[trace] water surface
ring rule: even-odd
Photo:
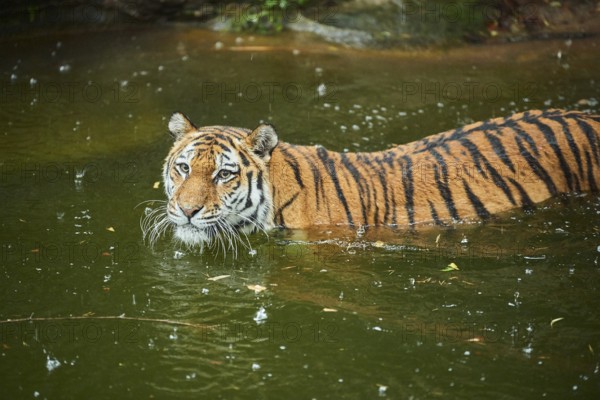
[[[7,398],[360,398],[592,398],[600,392],[599,252],[600,240],[600,199],[597,194],[584,194],[547,201],[534,214],[508,213],[486,224],[469,224],[418,231],[378,229],[361,236],[352,230],[271,233],[250,238],[251,251],[241,248],[238,258],[211,253],[199,254],[173,246],[167,238],[151,248],[143,242],[139,222],[150,199],[163,200],[162,188],[154,188],[171,141],[165,126],[172,111],[183,111],[199,125],[226,124],[252,128],[262,121],[274,123],[282,140],[303,144],[320,144],[337,151],[371,151],[403,143],[471,122],[533,108],[559,108],[599,111],[598,39],[531,42],[511,45],[393,51],[351,50],[311,41],[309,36],[240,37],[185,28],[127,29],[94,32],[40,33],[2,38],[0,128],[1,218],[0,384]],[[459,266],[459,271],[441,272],[451,262]]]

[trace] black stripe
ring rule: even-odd
[[[412,160],[407,156],[403,156],[402,159],[406,162],[400,165],[402,169],[402,181],[404,189],[405,199],[405,206],[407,213],[410,226],[414,224],[414,187],[412,167]]]
[[[254,172],[250,171],[246,173],[247,178],[248,190],[246,198],[245,208],[250,208],[252,205],[251,195],[252,193],[252,181],[253,173]]]
[[[346,214],[347,220],[350,225],[354,225],[351,213],[347,202],[339,182],[333,161],[333,160],[329,158],[327,150],[322,147],[317,147],[317,154],[324,166],[332,180],[334,184],[338,198],[342,204],[344,208]]]
[[[365,193],[366,201],[365,210],[367,217],[371,214],[371,187],[374,186],[370,176],[362,177],[364,176],[360,175],[364,180],[364,184],[362,187]],[[366,169],[368,174],[370,170],[366,164],[361,153],[356,154],[357,163],[362,164],[364,169]],[[373,223],[378,223],[375,219]],[[368,219],[367,222],[368,224]]]
[[[287,159],[285,159],[286,163],[291,167],[294,173],[294,178],[295,176],[296,181],[302,190],[304,188],[304,184],[301,177],[300,172],[300,171],[297,164]]]
[[[439,192],[444,201],[449,212],[451,217],[456,220],[461,220],[457,212],[452,196],[451,192],[447,184],[442,182],[439,175],[437,165],[434,169],[434,177]]]
[[[378,224],[379,222],[379,208],[377,200],[377,191],[375,187],[373,187],[373,193],[375,206],[374,217],[374,224]]]
[[[439,217],[435,208],[434,204],[429,200],[427,200],[429,204],[431,216],[436,225],[442,225],[442,222]]]
[[[588,151],[585,151],[585,153],[588,169],[587,167],[588,177],[588,181],[590,189],[590,191],[596,192],[598,191],[598,187],[596,183],[594,172],[594,169],[590,155]]]
[[[448,181],[448,172],[445,160],[435,149],[430,149],[429,152],[435,158],[438,163],[436,167],[434,164],[434,170],[437,170],[438,165],[440,167],[442,171],[443,180],[446,184]]]
[[[388,187],[386,179],[386,172],[384,162],[385,161],[376,156],[373,159],[377,165],[375,169],[384,193],[384,206],[385,206],[383,223],[387,224],[389,220],[390,210],[390,203]]]
[[[231,202],[232,206],[236,206],[243,201],[243,195],[242,193],[238,193],[235,198],[232,198]]]
[[[583,168],[582,161],[579,149],[570,131],[569,127],[564,118],[558,117],[554,117],[550,119],[560,124],[562,128],[563,133],[567,139],[570,149],[574,156],[577,163],[579,174],[581,176],[583,176]]]
[[[281,149],[281,153],[283,154],[285,158],[284,159],[287,164],[292,168],[296,181],[300,187],[302,190],[305,186],[303,181],[302,180],[299,168],[298,161],[295,156],[289,153],[286,149],[282,147]]]
[[[600,161],[599,159],[600,155],[598,141],[594,128],[585,121],[580,118],[576,118],[576,121],[581,130],[584,132],[592,150],[592,154],[593,154],[596,165],[600,165]]]
[[[461,144],[467,148],[471,154],[472,158],[476,160],[477,165],[480,165],[481,160],[489,172],[492,178],[493,183],[502,190],[508,199],[512,203],[510,204],[516,205],[516,203],[512,194],[512,193],[504,180],[493,166],[489,162],[483,154],[478,150],[477,146],[467,139],[462,139]],[[488,176],[484,173],[481,174],[486,178]]]
[[[363,183],[364,179],[360,173],[352,163],[348,159],[346,154],[342,153],[340,155],[342,163],[349,172],[352,177],[357,185],[359,190],[359,198],[361,206],[361,210],[363,219],[363,224],[367,224],[367,216],[366,209],[363,196],[364,191],[363,190]]]
[[[536,159],[523,145],[521,139],[517,136],[515,139],[521,155],[522,155],[528,164],[531,169],[545,184],[549,193],[553,196],[557,195],[558,191],[552,179],[547,172]]]
[[[487,133],[489,132],[484,132],[486,138],[491,145],[493,150],[497,154],[500,159],[514,174],[515,168],[509,156],[507,156],[506,151],[501,141],[494,135]]]
[[[473,206],[477,214],[480,218],[485,220],[489,218],[490,214],[485,207],[477,195],[472,191],[467,183],[463,178],[462,180],[465,191],[469,200]]]
[[[389,207],[388,192],[387,183],[385,177],[385,171],[381,161],[376,157],[372,158],[365,157],[364,160],[365,164],[369,166],[371,170],[375,172],[378,178],[383,190],[383,196],[385,209],[384,210],[383,224],[387,223],[389,215]],[[370,161],[375,161],[381,169],[380,169]]]
[[[482,156],[478,149],[476,145],[468,139],[464,138],[460,140],[460,144],[468,150],[471,156],[474,161],[478,171],[486,180],[487,178],[487,174],[485,170],[481,164],[481,160]]]
[[[529,196],[523,187],[515,180],[509,177],[508,179],[512,185],[516,188],[520,195],[521,199],[521,206],[523,210],[528,211],[535,209],[535,207],[534,203]]]
[[[213,143],[213,146],[217,146],[221,148],[222,150],[226,152],[230,152],[231,150],[231,148],[224,144],[220,142],[217,142]]]
[[[263,186],[263,171],[261,170],[259,170],[257,177],[257,190],[261,192],[262,192]]]
[[[235,129],[230,127],[222,127],[222,132],[230,134],[236,137],[238,139],[242,139],[246,137],[241,133]],[[248,134],[250,133],[248,130]]]
[[[319,210],[320,208],[320,197],[326,198],[323,190],[323,188],[321,175],[319,169],[315,166],[312,158],[304,152],[305,148],[300,146],[301,147],[294,147],[305,159],[312,173],[315,193],[316,205],[316,209]],[[321,194],[320,191],[320,187],[321,189]]]
[[[518,124],[514,124],[514,125],[507,126],[512,129],[516,132],[517,136],[515,137],[525,140],[533,152],[536,157],[539,157],[539,151],[535,142],[528,133],[523,130]]]
[[[294,202],[301,192],[300,191],[296,193],[277,210],[275,214],[279,216],[280,225],[285,226],[285,224],[283,216],[283,211],[288,207]]]
[[[246,167],[247,167],[251,164],[250,163],[248,159],[244,154],[243,152],[239,151],[238,153],[242,162],[242,164]]]
[[[549,126],[542,122],[538,120],[534,120],[530,122],[539,128],[543,134],[546,140],[553,150],[555,154],[559,161],[560,166],[566,179],[569,190],[573,190],[574,189],[572,173],[563,155],[562,150],[558,145],[555,135],[553,131]]]

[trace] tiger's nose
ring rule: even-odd
[[[184,215],[190,220],[203,208],[205,208],[203,206],[197,207],[190,207],[180,206],[180,208]]]

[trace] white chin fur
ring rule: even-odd
[[[175,238],[187,245],[192,246],[202,246],[211,239],[208,234],[204,231],[193,226],[189,225],[181,225],[176,227],[174,234]]]

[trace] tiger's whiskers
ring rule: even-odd
[[[144,213],[140,221],[140,227],[142,231],[144,241],[148,240],[150,247],[154,247],[157,242],[166,232],[171,226],[170,222],[167,215],[167,202],[162,200],[153,200],[142,202],[138,205],[149,202],[163,203],[156,208]]]

